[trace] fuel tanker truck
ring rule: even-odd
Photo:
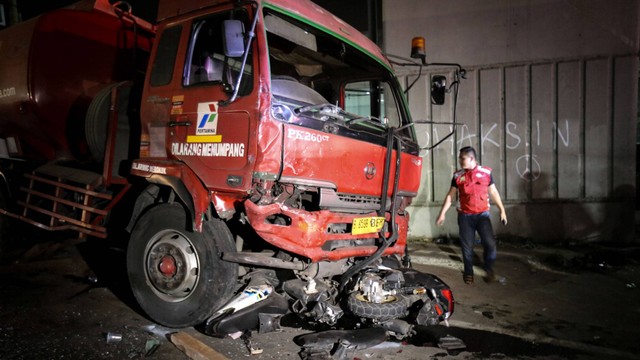
[[[108,238],[109,222],[117,205],[129,200],[128,215],[127,271],[134,296],[149,318],[170,328],[205,324],[209,334],[226,334],[270,324],[287,311],[320,323],[334,325],[344,317],[358,318],[361,323],[383,328],[397,336],[409,336],[413,325],[431,325],[446,321],[453,311],[454,301],[450,288],[434,275],[417,272],[409,266],[406,255],[409,214],[406,209],[419,190],[422,158],[405,97],[390,63],[377,46],[351,26],[308,0],[229,1],[225,0],[160,0],[157,24],[152,25],[134,16],[126,3],[111,4],[106,0],[87,0],[0,31],[0,195],[2,223],[23,221],[49,231],[72,230],[88,238]]]

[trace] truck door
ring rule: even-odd
[[[258,105],[254,82],[254,60],[250,53],[242,75],[238,99],[229,105],[225,104],[238,77],[243,58],[233,58],[225,57],[223,47],[222,22],[228,19],[242,19],[245,23],[245,28],[249,27],[247,13],[243,10],[230,10],[194,19],[188,24],[188,36],[186,40],[186,52],[182,66],[182,77],[179,85],[174,87],[171,102],[171,113],[167,140],[170,156],[183,162],[195,171],[208,188],[224,191],[247,191],[251,184],[252,164],[248,161],[250,154],[250,135],[256,123],[250,120],[256,117]]]

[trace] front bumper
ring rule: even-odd
[[[332,224],[352,224],[353,219],[378,215],[374,212],[367,214],[354,214],[338,213],[327,210],[314,211],[312,212],[299,209],[294,209],[282,204],[258,205],[246,199],[245,206],[247,216],[253,229],[266,241],[279,248],[309,258],[312,262],[325,261],[333,261],[353,257],[364,257],[372,255],[379,247],[377,240],[380,234],[376,233],[357,235],[349,233],[334,233],[329,231]],[[406,211],[403,215],[396,215],[395,222],[398,227],[398,237],[395,243],[390,246],[384,251],[383,255],[404,254],[408,229],[409,215]],[[274,215],[282,215],[292,220],[286,225],[279,225],[271,223],[267,218]],[[387,225],[391,214],[386,213]],[[389,233],[385,233],[385,237],[390,237]]]

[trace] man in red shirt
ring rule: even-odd
[[[455,172],[451,183],[451,187],[445,198],[439,215],[436,222],[437,225],[442,225],[445,220],[445,213],[450,207],[454,197],[459,191],[458,223],[464,266],[463,280],[468,284],[473,283],[473,248],[476,230],[479,234],[484,251],[484,268],[486,272],[486,281],[491,282],[495,280],[493,268],[497,253],[495,240],[489,214],[489,197],[499,209],[501,222],[506,226],[507,220],[506,213],[499,194],[494,183],[490,168],[477,165],[475,148],[465,147],[460,150],[459,157],[459,163],[462,169]]]

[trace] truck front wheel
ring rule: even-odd
[[[202,323],[231,298],[237,279],[238,265],[221,260],[221,252],[235,251],[232,235],[224,223],[216,218],[203,224],[203,233],[191,231],[184,209],[178,204],[162,204],[148,210],[139,220],[133,230],[127,253],[127,265],[128,275],[133,293],[141,307],[151,319],[163,325],[171,327],[186,327]]]

